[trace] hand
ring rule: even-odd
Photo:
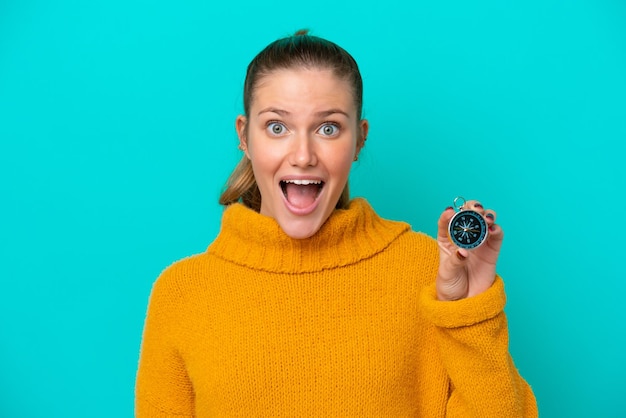
[[[479,202],[474,200],[465,201],[464,207],[480,213],[484,218],[489,229],[487,240],[477,248],[469,250],[456,247],[450,240],[448,233],[448,225],[455,212],[453,208],[446,209],[439,218],[438,225],[438,235],[437,239],[440,249],[440,260],[436,282],[437,296],[439,300],[447,301],[461,299],[477,295],[488,289],[495,282],[496,272],[496,264],[500,251],[504,234],[502,229],[495,223],[496,213],[492,210],[485,210]]]

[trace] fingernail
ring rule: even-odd
[[[460,251],[456,251],[456,255],[458,258],[459,259],[463,261],[467,258],[461,254]]]
[[[495,219],[494,215],[491,213],[487,213],[485,216],[490,219],[492,220]]]
[[[444,210],[447,211],[453,209],[455,209],[451,206],[449,206]]]
[[[483,208],[482,204],[478,203],[475,203],[474,206],[476,208],[483,209]]]
[[[495,228],[494,226],[489,226],[489,228],[488,228],[490,232],[492,232],[496,229]]]

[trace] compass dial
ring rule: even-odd
[[[453,243],[460,248],[471,249],[478,247],[484,242],[487,237],[487,226],[485,220],[479,213],[472,210],[462,210],[454,215],[451,220],[448,227],[449,235]]]

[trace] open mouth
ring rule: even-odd
[[[307,208],[314,204],[325,184],[323,181],[314,179],[291,179],[280,181],[280,186],[285,197],[289,204],[297,208]]]

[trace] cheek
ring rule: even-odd
[[[267,153],[257,152],[251,149],[250,155],[250,159],[255,177],[257,182],[261,182],[270,177],[271,173],[274,169],[274,160]]]
[[[283,158],[283,153],[278,149],[276,147],[264,146],[258,143],[254,143],[249,148],[248,157],[252,163],[252,167],[256,166],[264,170],[276,170]]]
[[[349,165],[353,162],[356,152],[356,138],[352,138],[351,140],[344,143],[341,151],[336,152],[338,158],[345,162],[345,164]]]
[[[354,158],[355,152],[355,148],[352,144],[348,144],[340,149],[334,149],[329,151],[327,161],[327,166],[330,171],[337,175],[346,176],[349,174]]]
[[[251,140],[248,144],[248,157],[250,160],[255,178],[260,187],[273,182],[274,175],[280,167],[282,160],[282,156],[281,152],[273,147],[265,146],[257,141]]]

